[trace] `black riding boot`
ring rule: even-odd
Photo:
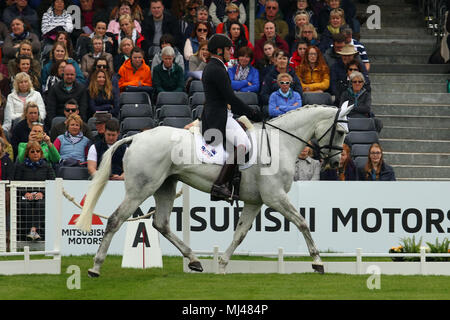
[[[231,200],[232,194],[228,186],[231,179],[235,171],[237,164],[225,164],[222,168],[220,173],[217,179],[214,183],[211,190],[211,200],[215,201],[220,200]]]

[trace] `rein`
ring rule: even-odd
[[[271,151],[270,144],[267,132],[265,125],[270,126],[306,144],[306,146],[310,147],[311,149],[319,151],[320,159],[327,161],[331,158],[341,153],[344,147],[340,146],[336,146],[332,145],[336,131],[336,127],[337,123],[348,123],[348,120],[339,120],[340,108],[338,108],[332,125],[323,133],[321,137],[317,139],[317,143],[318,142],[323,139],[327,133],[331,130],[331,134],[329,143],[323,146],[316,147],[318,146],[313,145],[301,138],[281,128],[271,124],[263,120],[262,131],[266,131],[266,136],[269,152],[271,158]],[[325,155],[325,157],[321,157],[324,153],[321,149],[328,149],[330,153],[333,149],[339,151],[330,155]]]

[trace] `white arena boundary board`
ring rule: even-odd
[[[313,238],[320,251],[345,252],[354,253],[356,248],[363,248],[365,253],[387,253],[391,247],[399,245],[402,238],[415,236],[416,240],[422,238],[423,242],[434,242],[437,238],[441,241],[450,234],[450,203],[448,199],[449,182],[345,182],[311,181],[311,182],[294,182],[288,196],[293,204],[306,219],[310,227]],[[225,202],[211,202],[208,194],[189,188],[189,194],[188,215],[183,217],[183,196],[176,199],[170,225],[173,232],[180,238],[184,238],[182,230],[183,220],[189,221],[188,242],[194,251],[212,251],[213,246],[218,246],[223,251],[229,246],[243,203],[240,203],[240,209],[231,207]],[[240,252],[277,252],[280,247],[286,252],[303,253],[307,250],[302,234],[291,223],[287,223],[282,215],[264,206],[244,241],[236,250]],[[81,211],[72,203],[63,198],[62,211],[62,232],[61,255],[95,254],[106,226],[106,220],[98,219],[90,233],[84,233],[77,230],[72,219]],[[124,187],[122,182],[109,181],[94,211],[106,216],[112,214],[124,197]],[[47,181],[46,228],[50,241],[46,242],[46,250],[52,250],[53,246],[51,242],[55,212],[53,193],[55,181]],[[90,181],[63,181],[64,189],[80,202],[87,190]],[[111,243],[108,254],[122,254],[126,228],[122,226]],[[177,249],[164,238],[160,236],[162,255],[180,255]],[[138,214],[145,214],[153,209],[154,199],[149,197],[140,207]],[[178,183],[177,191],[182,188],[182,184]]]

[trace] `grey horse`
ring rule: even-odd
[[[123,143],[132,143],[126,152],[124,158],[125,186],[126,192],[124,200],[109,218],[103,238],[94,260],[94,266],[88,272],[91,277],[98,277],[113,236],[145,199],[154,195],[156,208],[153,220],[153,226],[176,247],[189,261],[189,269],[196,271],[203,271],[201,264],[190,248],[170,230],[169,221],[176,195],[177,182],[181,181],[186,184],[201,191],[208,192],[219,173],[221,166],[212,164],[188,163],[174,159],[184,153],[184,158],[190,156],[195,159],[193,134],[187,130],[161,126],[117,141],[104,155],[101,164],[90,185],[81,214],[76,224],[79,229],[87,231],[91,228],[93,210],[110,176],[112,154]],[[266,122],[264,131],[261,123],[254,124],[256,130],[263,133],[257,135],[258,147],[270,145],[272,164],[256,163],[242,171],[240,198],[244,204],[231,244],[220,258],[220,271],[224,273],[230,257],[243,240],[263,204],[276,210],[296,226],[302,233],[313,261],[312,266],[315,271],[324,273],[323,264],[306,222],[289,200],[287,195],[293,182],[296,158],[310,139],[316,138],[320,147],[322,156],[331,168],[338,165],[343,142],[348,131],[345,122],[346,116],[352,107],[340,109],[328,106],[307,105]]]

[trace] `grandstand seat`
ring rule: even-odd
[[[329,93],[325,92],[322,93],[318,92],[304,92],[303,94],[304,98],[303,105],[315,104],[324,105],[333,105],[332,98],[332,97]]]
[[[353,144],[351,148],[351,157],[354,158],[363,156],[367,157],[371,144]]]
[[[204,89],[203,84],[201,80],[193,80],[190,85],[189,90],[189,96],[191,96],[196,92],[204,92]]]
[[[376,131],[375,122],[372,118],[348,118],[348,123],[349,131]]]
[[[146,104],[151,105],[151,100],[149,95],[145,92],[122,92],[120,95],[119,99],[119,103],[121,106],[125,104]]]
[[[125,135],[124,133],[123,137],[122,135],[121,138],[124,138],[132,136],[141,132],[142,131],[133,130],[128,131]]]
[[[193,120],[200,119],[201,115],[203,111],[204,106],[203,105],[199,105],[195,107],[192,111],[192,118]]]
[[[259,102],[257,93],[253,92],[235,92],[235,95],[246,104],[249,105],[259,105]]]
[[[200,105],[204,105],[205,101],[205,93],[203,92],[196,92],[190,97],[189,98],[189,105],[192,111],[196,106]]]
[[[192,122],[192,118],[190,117],[165,117],[161,123],[160,121],[160,125],[165,126],[167,126],[179,128],[184,128],[184,126]]]
[[[350,131],[346,137],[345,139],[345,143],[350,146],[352,146],[355,144],[371,144],[379,141],[378,133],[375,131]]]
[[[64,179],[65,180],[88,180],[89,176],[90,176],[87,167],[63,167],[65,166],[61,167],[57,170],[57,176]]]
[[[128,117],[124,119],[123,119],[121,123],[120,124],[120,130],[123,135],[124,135],[130,131],[141,131],[144,129],[153,128],[156,126],[155,122],[152,118],[148,117]]]
[[[156,109],[158,109],[163,105],[188,105],[188,94],[184,92],[161,92],[157,94],[156,103]]]
[[[153,110],[150,104],[125,104],[121,106],[120,114],[120,118],[121,122],[124,118],[131,117],[153,117]]]
[[[368,157],[366,156],[359,156],[357,157],[353,160],[357,168],[364,168],[365,164],[367,163]]]
[[[66,119],[66,117],[64,116],[56,116],[52,119],[51,124],[51,128],[52,128],[56,125],[60,123],[65,121]]]
[[[191,117],[191,110],[188,104],[184,105],[162,105],[157,111],[157,117],[159,121],[162,121],[164,118],[169,117]]]

